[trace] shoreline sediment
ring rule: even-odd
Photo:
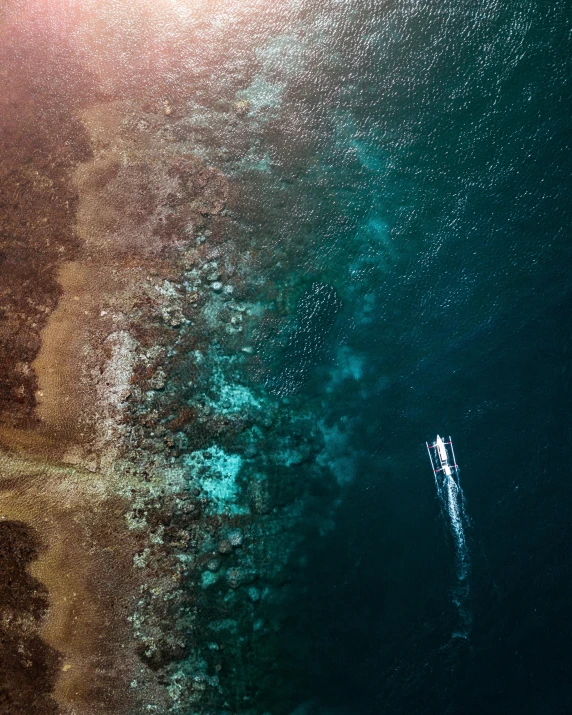
[[[15,704],[42,715],[52,712],[78,715],[136,713],[239,712],[249,715],[278,701],[283,712],[291,705],[279,673],[265,667],[280,649],[281,608],[292,596],[288,583],[298,566],[298,548],[307,534],[331,527],[316,505],[320,497],[332,504],[339,486],[324,462],[316,461],[325,443],[308,406],[273,393],[264,385],[263,323],[272,326],[287,309],[257,263],[264,253],[265,236],[256,237],[240,211],[237,166],[251,151],[249,103],[229,87],[227,100],[201,103],[194,93],[143,92],[147,96],[104,97],[94,91],[47,128],[50,141],[39,152],[32,146],[24,188],[14,179],[10,208],[16,240],[9,260],[23,272],[18,296],[0,280],[13,331],[7,334],[7,381],[0,412],[0,502],[15,538],[34,540],[34,559],[26,557],[14,566],[24,581],[31,579],[45,601],[25,633],[14,630],[16,640],[38,643],[42,700],[34,705],[32,688],[22,691],[21,680],[31,676],[19,660],[1,684]],[[339,309],[335,290],[319,290],[334,306],[323,313],[329,326]],[[73,127],[75,142],[67,155],[62,148],[62,126]],[[5,175],[22,169],[17,150],[4,161]],[[219,140],[203,141],[205,115]],[[4,117],[7,127],[19,127],[21,115]],[[45,107],[32,103],[31,115],[41,117]],[[28,192],[36,192],[36,202],[20,203]],[[35,137],[31,122],[24,138]]]

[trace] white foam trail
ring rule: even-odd
[[[466,527],[468,523],[464,507],[464,496],[457,476],[451,474],[435,478],[438,496],[440,501],[442,513],[447,523],[452,539],[455,552],[456,572],[456,582],[451,596],[459,616],[459,628],[453,635],[457,637],[468,638],[472,621],[469,578],[470,570],[470,556],[465,534]]]

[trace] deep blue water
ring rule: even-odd
[[[300,701],[313,701],[308,713],[572,713],[570,510],[572,506],[571,462],[572,246],[570,241],[571,5],[566,2],[396,0],[349,6],[304,75],[294,80],[284,102],[297,110],[306,105],[304,125],[315,140],[297,168],[286,125],[265,136],[283,184],[267,193],[267,209],[284,202],[284,245],[304,245],[290,263],[298,269],[299,299],[312,285],[331,286],[332,308],[327,314],[328,334],[310,338],[311,324],[299,328],[268,384],[280,394],[323,395],[323,417],[329,425],[345,424],[356,475],[345,487],[333,530],[310,544],[296,605],[284,634],[284,662],[301,670]],[[454,548],[437,499],[424,442],[439,433],[453,435],[468,517],[466,535],[470,558],[470,626],[464,638],[454,638],[460,616],[454,605]],[[327,390],[335,371],[341,372],[333,398]],[[306,82],[312,73],[320,77],[309,92]]]

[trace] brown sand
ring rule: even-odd
[[[50,317],[41,334],[41,347],[33,366],[38,380],[37,403],[37,413],[42,423],[42,431],[49,433],[65,441],[82,441],[88,426],[80,423],[82,409],[94,396],[88,394],[82,374],[85,362],[82,358],[83,348],[87,346],[83,327],[96,308],[90,289],[90,277],[86,265],[77,261],[63,264],[58,273],[58,280],[63,292],[57,307]]]
[[[32,564],[30,571],[49,591],[49,609],[39,632],[40,637],[60,655],[61,676],[57,679],[54,695],[63,712],[80,714],[125,712],[131,709],[130,694],[126,684],[139,673],[141,665],[130,642],[127,616],[132,607],[135,585],[130,577],[135,544],[125,528],[124,513],[126,506],[118,497],[106,494],[97,475],[68,467],[48,465],[38,461],[24,460],[0,453],[0,495],[2,519],[29,524],[38,536],[42,547],[37,561]]]
[[[224,202],[226,181],[220,172],[204,169],[185,154],[176,161],[166,139],[133,139],[131,130],[122,129],[124,116],[132,119],[138,110],[124,102],[109,102],[82,111],[80,118],[93,151],[67,176],[74,189],[75,214],[74,235],[79,239],[72,255],[59,261],[56,276],[58,297],[41,323],[40,341],[31,364],[36,403],[33,419],[23,427],[7,423],[0,426],[0,511],[8,521],[30,530],[42,547],[29,572],[47,592],[49,607],[37,632],[57,666],[53,698],[61,712],[76,715],[138,713],[137,698],[161,708],[164,696],[149,669],[139,659],[128,617],[136,610],[134,605],[140,596],[133,556],[142,547],[135,532],[129,530],[125,516],[130,504],[122,497],[128,480],[117,464],[126,433],[125,405],[132,388],[133,354],[139,346],[135,338],[138,306],[145,305],[147,320],[166,323],[159,304],[161,278],[150,280],[164,260],[163,254],[187,224],[196,224],[202,214],[217,213]],[[166,206],[181,191],[181,205],[171,223],[164,223],[156,208]],[[201,189],[176,178],[184,166],[188,174],[201,170]],[[128,686],[134,680],[147,683],[145,691]],[[48,696],[52,686],[51,679],[45,686]],[[45,713],[30,708],[30,715]]]
[[[83,715],[137,712],[136,697],[144,697],[146,702],[160,702],[159,696],[130,689],[129,683],[140,678],[145,667],[137,655],[128,617],[134,610],[138,586],[132,558],[137,549],[136,537],[129,531],[125,517],[130,504],[118,495],[110,470],[98,472],[98,463],[113,464],[113,443],[120,421],[121,404],[106,403],[107,380],[111,380],[112,397],[114,376],[108,367],[114,344],[110,337],[122,330],[131,310],[143,268],[123,251],[115,255],[97,242],[104,229],[97,223],[105,213],[100,196],[101,184],[90,179],[93,172],[89,163],[82,166],[78,181],[80,209],[77,230],[84,243],[75,260],[60,263],[57,276],[61,297],[41,330],[40,348],[32,365],[37,381],[37,424],[26,430],[7,425],[0,427],[0,511],[6,522],[21,522],[37,536],[42,549],[28,571],[47,591],[49,605],[38,634],[59,660],[53,698],[61,712]],[[98,127],[107,115],[97,109]],[[93,162],[96,171],[102,162]]]

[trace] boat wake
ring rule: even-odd
[[[460,484],[458,472],[441,475],[435,474],[435,481],[442,514],[449,532],[453,545],[455,561],[455,582],[452,593],[452,599],[459,617],[459,624],[452,637],[468,639],[472,623],[472,612],[470,598],[470,555],[467,543],[466,534],[468,523],[468,517],[466,516],[464,495]]]
[[[469,579],[470,571],[470,556],[466,538],[466,529],[468,522],[464,505],[464,497],[459,478],[459,469],[456,460],[451,437],[446,441],[438,435],[436,439],[430,446],[427,442],[427,448],[433,472],[442,514],[452,541],[455,559],[455,584],[453,590],[453,599],[459,618],[459,628],[453,633],[454,638],[468,638],[472,622]]]

